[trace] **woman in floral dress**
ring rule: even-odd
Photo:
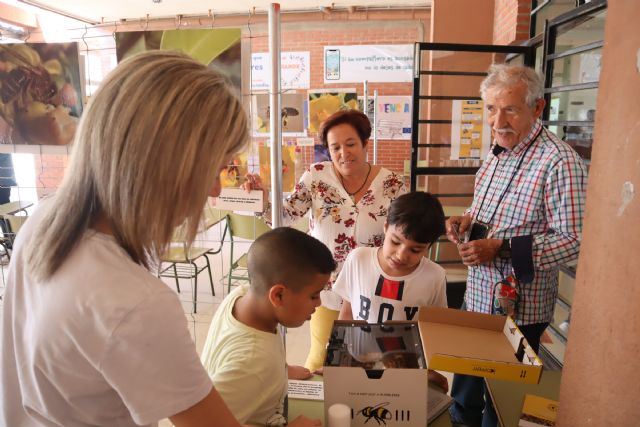
[[[371,129],[370,121],[363,113],[353,110],[344,110],[331,115],[320,127],[319,136],[322,144],[329,150],[331,161],[312,164],[297,184],[293,193],[285,199],[283,209],[283,225],[292,224],[310,212],[310,234],[324,243],[331,251],[338,266],[325,290],[321,294],[322,306],[317,309],[311,320],[311,348],[304,366],[313,371],[323,366],[326,346],[333,322],[337,319],[342,302],[341,298],[331,290],[331,286],[341,269],[343,263],[350,251],[359,246],[381,246],[383,239],[383,228],[390,202],[405,191],[402,178],[385,168],[367,163],[367,150]],[[256,175],[249,175],[245,189],[263,189],[260,178]],[[268,206],[264,210],[267,218],[271,217]],[[268,199],[265,194],[265,204]]]

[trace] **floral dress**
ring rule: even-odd
[[[338,311],[341,307],[342,301],[340,297],[330,290],[348,254],[357,246],[381,246],[384,238],[383,226],[386,220],[388,208],[392,200],[405,192],[402,178],[382,167],[362,198],[356,204],[343,187],[332,166],[331,161],[311,165],[296,185],[293,193],[285,200],[283,208],[283,226],[294,223],[310,211],[310,234],[325,244],[331,251],[338,266],[326,290],[321,293],[322,305],[327,308]]]

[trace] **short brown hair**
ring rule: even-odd
[[[265,295],[274,284],[282,284],[295,292],[301,292],[307,284],[310,276],[315,273],[328,275],[335,270],[336,264],[330,251],[322,242],[311,236],[296,229],[288,227],[279,227],[260,236],[251,246],[248,253],[247,266],[251,289],[259,295]]]
[[[363,113],[357,110],[342,110],[333,114],[322,123],[319,130],[319,137],[322,144],[325,148],[328,148],[327,134],[335,126],[343,124],[349,124],[356,130],[363,146],[370,137],[372,128],[368,117]]]

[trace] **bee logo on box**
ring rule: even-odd
[[[369,420],[373,419],[380,425],[386,425],[387,421],[391,421],[394,417],[391,411],[386,408],[389,402],[385,402],[372,406],[367,406],[357,413],[362,415],[366,418],[364,423],[366,424]],[[395,410],[395,421],[409,421],[410,417],[410,410]]]

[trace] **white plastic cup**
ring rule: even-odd
[[[331,405],[328,409],[328,427],[351,427],[351,409],[347,405],[338,403]]]

